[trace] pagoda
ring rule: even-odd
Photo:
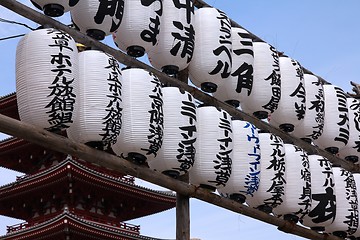
[[[11,138],[0,141],[0,166],[26,174],[16,179],[16,181],[0,187],[0,215],[11,217],[24,220],[24,222],[16,225],[7,227],[7,234],[0,237],[0,239],[47,239],[56,240],[119,239],[123,240],[132,239],[155,239],[140,235],[140,226],[125,223],[125,221],[157,213],[175,207],[177,197],[171,192],[155,191],[136,185],[134,177],[121,174],[115,171],[82,160],[65,154],[53,151],[17,138]],[[0,113],[19,120],[16,99],[16,94],[11,94],[0,98]]]

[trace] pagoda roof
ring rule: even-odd
[[[38,165],[41,164],[40,159],[48,158],[54,156],[64,159],[66,156],[66,154],[47,149],[39,145],[34,144],[19,138],[14,137],[10,137],[0,141],[0,166],[9,169],[22,173],[29,174],[37,171],[39,167]]]
[[[3,96],[0,97],[0,113],[7,116],[14,118],[19,120],[19,116],[18,112],[17,103],[16,93],[13,93]]]
[[[38,159],[38,155],[39,156],[45,155],[50,153],[66,156],[62,154],[45,148],[35,144],[30,143],[22,139],[11,137],[1,140],[0,140],[0,166],[16,171],[24,173],[29,173],[36,169],[36,162],[34,162],[34,159]],[[0,114],[2,114],[15,119],[20,120],[18,112],[17,99],[16,93],[12,93],[4,96],[0,96]],[[62,135],[65,133],[61,133]]]
[[[128,206],[117,220],[124,221],[156,213],[175,207],[176,202],[176,198],[173,192],[152,190],[135,184],[123,177],[114,177],[107,174],[99,172],[84,165],[68,156],[67,158],[58,164],[32,175],[26,175],[17,179],[17,181],[0,187],[0,214],[21,219],[25,219],[29,218],[24,212],[19,210],[24,205],[31,206],[37,197],[42,199],[46,192],[65,197],[64,194],[69,194],[69,183],[75,182],[72,187],[72,192],[77,195],[84,195],[95,194],[101,196],[106,199],[112,199],[120,204]]]
[[[33,240],[43,239],[60,240],[66,239],[70,240],[74,239],[91,240],[108,240],[112,239],[127,240],[141,239],[148,240],[154,240],[158,239],[140,235],[139,228],[138,226],[127,224],[123,224],[122,227],[115,227],[91,221],[79,217],[71,213],[66,208],[64,211],[55,217],[50,219],[49,220],[35,225],[29,226],[25,223],[20,224],[8,227],[8,233],[0,238],[9,240],[11,239],[22,240],[20,239]]]

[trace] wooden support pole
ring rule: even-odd
[[[198,199],[232,211],[238,213],[254,218],[278,227],[278,229],[287,233],[291,233],[306,238],[317,240],[341,240],[340,238],[318,233],[314,231],[276,217],[272,216],[229,199],[220,196],[192,185],[172,178],[152,170],[144,166],[140,166],[132,163],[126,160],[102,151],[97,150],[83,144],[77,143],[65,137],[49,132],[45,130],[0,114],[0,131],[5,133],[31,142],[52,150],[72,155],[91,163],[95,163],[99,165],[119,172],[124,174],[128,174],[172,190],[184,196],[193,197]]]
[[[190,200],[189,196],[181,194],[182,193],[177,193],[176,198],[176,240],[190,240]],[[187,173],[178,180],[188,183],[189,179]]]
[[[177,193],[176,200],[176,239],[179,240],[190,240],[190,200],[189,196],[181,194],[182,193]],[[185,70],[180,71],[178,75],[178,80],[187,84],[188,80],[188,69],[183,69]],[[189,183],[189,176],[190,175],[186,174],[182,176],[179,180],[184,182],[185,183]]]
[[[360,172],[360,165],[349,162],[337,157],[322,149],[316,147],[308,143],[266,123],[237,109],[232,106],[204,93],[197,89],[188,85],[188,84],[168,76],[156,69],[127,55],[96,40],[89,37],[84,34],[40,13],[14,0],[1,0],[0,5],[1,5],[29,19],[42,25],[47,25],[66,32],[70,34],[75,40],[89,46],[94,47],[109,54],[122,63],[129,66],[135,66],[146,70],[152,72],[159,77],[160,81],[167,84],[178,87],[189,92],[197,99],[210,105],[218,107],[226,111],[231,115],[235,117],[252,123],[259,128],[270,132],[282,138],[283,141],[287,143],[291,143],[304,149],[309,154],[316,154],[324,156],[331,162],[351,172]],[[204,2],[198,0],[195,2]]]

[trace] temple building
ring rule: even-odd
[[[129,224],[125,221],[161,212],[174,207],[176,203],[176,197],[172,192],[156,191],[136,185],[134,177],[121,174],[115,171],[81,160],[76,157],[52,151],[17,138],[8,138],[0,142],[0,166],[23,173],[23,177],[18,177],[16,181],[0,187],[0,215],[24,220],[24,222],[13,226],[8,226],[6,235],[0,237],[0,239],[40,239],[63,240],[80,239],[84,240],[91,239],[119,239],[123,240],[132,239],[157,239],[140,235],[140,226]],[[19,120],[16,99],[16,94],[11,94],[0,98],[0,113]]]

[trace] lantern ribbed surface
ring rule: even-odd
[[[308,214],[304,216],[302,220],[302,224],[317,230],[323,231],[325,226],[329,225],[334,221],[336,214],[336,203],[335,182],[333,174],[332,165],[327,159],[321,156],[317,155],[309,155],[308,158],[309,158],[311,177],[311,196],[312,200],[311,204],[311,208]]]
[[[313,142],[321,148],[326,150],[334,154],[340,150],[345,147],[348,142],[349,138],[349,126],[348,111],[347,102],[346,98],[345,93],[342,89],[336,86],[332,85],[324,85],[324,98],[325,102],[324,111],[324,126],[322,135],[317,139]]]
[[[72,124],[73,120],[74,103],[76,102],[76,83],[78,80],[78,53],[75,42],[69,35],[58,30],[49,28],[32,31],[23,37],[18,44],[16,54],[16,82],[17,102],[19,114],[21,121],[43,128],[53,131],[57,131],[68,128]]]
[[[233,137],[233,147],[232,170],[230,178],[225,187],[218,189],[219,193],[225,196],[244,202],[247,196],[253,196],[258,189],[260,181],[260,177],[261,165],[260,161],[261,155],[258,132],[255,126],[247,121],[234,120],[232,121]]]
[[[190,183],[214,190],[225,186],[230,177],[232,167],[233,135],[232,131],[231,116],[226,111],[220,110],[212,106],[201,106],[196,109],[197,117],[197,121],[196,125],[197,129],[197,139],[195,145],[196,154],[195,155],[195,161],[193,166],[189,172]]]
[[[329,225],[325,227],[325,232],[334,234],[335,235],[344,238],[348,235],[352,235],[357,230],[358,226],[358,202],[356,184],[352,173],[346,170],[339,167],[333,167],[333,173],[335,182],[336,204],[336,215],[334,221]]]
[[[161,19],[160,32],[158,36],[158,43],[148,53],[149,61],[155,68],[159,69],[168,74],[175,74],[179,71],[185,69],[189,64],[193,56],[195,40],[195,33],[193,24],[194,14],[194,10],[193,1],[187,1],[184,4],[177,0],[168,0],[166,1],[162,1],[163,7],[163,12]]]
[[[44,11],[45,14],[52,17],[58,17],[63,15],[64,13],[69,11],[71,7],[75,6],[78,2],[80,0],[31,0],[31,1],[35,7],[39,8],[40,10]]]
[[[279,57],[277,52],[275,48],[268,44],[264,42],[253,42],[254,59],[254,63],[253,68],[254,68],[252,88],[250,95],[243,99],[241,105],[242,109],[247,113],[252,114],[257,117],[262,119],[267,118],[269,114],[273,113],[278,107],[279,101],[281,97],[281,82],[279,62]]]
[[[339,155],[340,157],[352,162],[358,162],[360,155],[360,147],[359,143],[360,139],[360,101],[356,99],[352,98],[347,98],[347,102],[349,117],[349,140],[346,146],[339,151]]]
[[[114,34],[114,41],[119,48],[130,55],[135,57],[139,57],[154,47],[157,43],[160,30],[160,22],[163,11],[162,1],[156,1],[150,2],[135,0],[125,0],[124,13],[123,18],[119,27]]]
[[[286,172],[286,182],[285,189],[284,202],[273,210],[276,215],[282,215],[284,219],[288,219],[292,221],[296,221],[301,218],[308,213],[311,207],[311,176],[309,167],[309,161],[307,153],[299,147],[291,144],[284,144],[285,150]]]
[[[121,132],[118,137],[117,142],[113,145],[113,149],[116,154],[133,161],[142,163],[149,158],[155,157],[162,144],[163,128],[163,105],[161,84],[157,77],[147,71],[137,68],[122,69],[122,97],[123,103],[122,126]]]
[[[111,147],[116,141],[121,129],[122,102],[121,95],[122,91],[121,74],[118,61],[111,56],[103,52],[95,50],[87,50],[79,53],[79,79],[76,91],[77,99],[74,115],[74,123],[71,127],[67,129],[67,134],[69,138],[77,142],[84,143],[98,143],[100,147]]]
[[[278,104],[278,108],[271,114],[270,124],[279,128],[287,132],[292,132],[296,126],[302,122],[305,116],[306,106],[306,99],[304,83],[304,76],[303,71],[299,63],[295,60],[288,57],[283,56],[279,58],[280,71],[281,75],[281,97]]]
[[[267,212],[271,212],[273,208],[275,208],[284,202],[284,198],[286,181],[286,171],[285,150],[283,140],[279,137],[271,133],[259,133],[259,137],[261,152],[261,165],[260,182],[259,186],[258,191],[254,192],[252,197],[248,196],[246,201],[251,207],[258,208],[262,210]]]
[[[304,74],[304,83],[306,95],[306,109],[305,116],[303,120],[300,124],[296,126],[292,134],[297,137],[306,139],[313,140],[317,139],[323,132],[324,120],[324,95],[323,86],[319,78],[311,74]]]
[[[360,200],[360,174],[358,173],[353,173],[353,176],[356,184],[357,194],[358,204]],[[351,235],[357,238],[359,238],[360,236],[360,226],[358,223],[358,227],[356,231]],[[358,205],[358,209],[359,211],[359,207]]]
[[[103,40],[105,36],[109,35],[112,32],[116,31],[122,21],[124,5],[124,0],[112,0],[108,1],[90,0],[80,0],[70,11],[72,20],[75,25],[81,32],[90,36],[98,40]]]
[[[227,102],[237,107],[242,100],[241,99],[248,96],[252,92],[253,72],[253,66],[254,58],[252,40],[248,32],[241,28],[233,27],[231,28],[232,44],[232,71],[231,75],[228,80],[224,84],[220,86],[214,94],[214,98],[215,97],[222,101]]]
[[[229,19],[224,12],[221,11],[214,8],[200,8],[195,11],[195,19],[194,26],[196,34],[195,43],[195,48],[192,60],[189,65],[189,77],[193,83],[207,92],[215,92],[218,86],[222,85],[230,78],[232,62],[231,54],[232,50],[231,25]]]
[[[164,129],[163,132],[163,143],[155,158],[148,162],[150,168],[174,177],[184,174],[193,166],[195,158],[195,145],[197,132],[196,131],[196,109],[194,99],[190,93],[186,92],[182,92],[176,87],[165,87],[162,89],[163,95]]]

